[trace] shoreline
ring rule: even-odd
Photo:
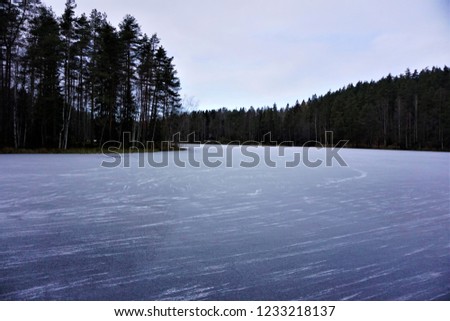
[[[113,153],[107,150],[103,151],[99,148],[71,148],[66,150],[41,148],[37,149],[24,149],[4,148],[0,150],[0,155],[41,155],[45,154],[52,155],[71,155],[110,154]],[[406,152],[422,152],[445,153],[450,153],[450,150],[426,149],[405,149],[392,147],[382,148],[358,147],[351,146],[349,147],[342,147],[342,149],[365,150],[393,151]],[[187,149],[179,146],[174,148],[166,149],[150,149],[140,150],[136,148],[116,149],[114,153],[123,154],[152,153],[182,151]],[[254,147],[280,147],[280,146],[266,145],[244,145],[222,144],[221,146],[237,147],[241,146]],[[286,148],[317,148],[313,146],[281,146]],[[328,146],[324,146],[320,148],[332,148]],[[203,145],[214,145],[216,144],[201,144]]]

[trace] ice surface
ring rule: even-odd
[[[168,168],[138,167],[138,155],[131,155],[131,168],[106,169],[99,165],[108,157],[97,155],[0,155],[0,300],[429,300],[450,298],[450,156],[444,153],[350,150],[340,152],[349,167],[320,167],[270,168],[262,164],[255,168],[240,168],[235,161],[233,168],[174,167],[172,157]],[[233,149],[233,161],[245,159],[238,149]],[[184,160],[191,151],[183,151],[176,155]],[[287,149],[288,156],[303,149]]]

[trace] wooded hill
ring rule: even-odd
[[[200,141],[216,140],[225,143],[232,141],[261,141],[269,131],[276,142],[291,141],[300,146],[312,140],[325,144],[325,131],[334,131],[334,141],[349,140],[352,147],[450,150],[450,73],[448,67],[411,71],[395,77],[389,75],[378,81],[362,82],[282,108],[276,106],[189,112],[183,111],[179,93],[181,87],[174,64],[157,35],[148,36],[142,32],[135,18],[127,14],[117,29],[109,23],[106,15],[95,10],[89,15],[75,16],[75,0],[68,0],[63,15],[59,17],[38,0],[0,0],[0,78],[0,148],[56,148],[99,147],[108,140],[122,140],[123,133],[129,133],[132,140],[144,142],[170,140],[175,133],[181,132],[183,138],[194,132]]]
[[[200,141],[215,140],[225,143],[231,141],[250,141],[262,142],[266,133],[272,132],[272,139],[278,142],[291,141],[300,146],[313,140],[325,145],[325,131],[334,131],[334,141],[349,140],[350,147],[446,150],[450,150],[450,71],[448,67],[413,71],[408,70],[402,75],[395,77],[389,75],[378,81],[361,82],[321,96],[314,96],[306,101],[282,108],[272,107],[228,110],[226,109],[185,113],[177,117],[184,135],[194,131]]]

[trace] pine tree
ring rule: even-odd
[[[88,84],[89,78],[88,67],[91,49],[92,41],[91,35],[90,22],[84,14],[76,20],[76,30],[75,28],[77,42],[75,46],[76,56],[77,83],[76,92],[76,102],[77,100],[76,109],[77,113],[76,134],[76,140],[83,145],[85,145],[88,135],[88,128],[89,120],[88,113],[89,95]]]
[[[119,140],[120,136],[118,132],[117,123],[119,119],[118,107],[118,103],[120,79],[120,71],[117,67],[120,62],[120,46],[119,37],[114,27],[105,21],[100,27],[99,34],[98,53],[92,58],[97,60],[94,63],[95,67],[93,71],[94,85],[94,109],[100,125],[100,144],[108,140]]]
[[[60,108],[63,104],[63,98],[60,91],[60,76],[59,72],[62,59],[62,51],[63,46],[59,36],[60,32],[59,25],[52,11],[45,7],[41,7],[39,11],[39,15],[31,21],[30,28],[30,37],[28,40],[29,45],[27,55],[28,66],[31,77],[31,82],[32,90],[30,93],[33,102],[32,109],[32,131],[34,140],[31,144],[38,146],[57,147],[59,139],[60,113]]]
[[[150,125],[152,117],[152,103],[154,96],[156,77],[156,51],[159,45],[160,41],[156,34],[150,38],[146,35],[142,38],[138,57],[139,61],[138,64],[138,87],[140,111],[140,127],[138,140],[140,140],[144,142],[150,139],[149,132],[150,134]]]
[[[119,27],[119,38],[121,50],[120,58],[121,66],[120,102],[121,102],[120,110],[121,128],[121,133],[128,132],[134,132],[133,137],[135,137],[135,130],[134,123],[136,112],[136,103],[135,92],[136,86],[137,60],[139,46],[141,34],[140,27],[134,17],[127,15],[121,23]]]
[[[39,5],[39,0],[32,0],[19,2],[15,2],[7,0],[0,0],[0,75],[1,79],[0,90],[0,145],[19,147],[25,139],[26,134],[26,126],[24,122],[25,110],[18,105],[19,97],[24,89],[20,87],[24,81],[23,67],[22,62],[27,43],[26,44],[27,25],[36,12]]]
[[[76,56],[76,49],[75,44],[76,40],[75,21],[75,11],[76,5],[74,0],[67,0],[65,10],[60,24],[63,48],[62,48],[64,72],[63,83],[64,81],[64,103],[62,107],[62,127],[59,136],[59,149],[67,149],[69,130],[73,108],[75,101],[75,89],[76,87],[75,82],[78,80],[76,74],[76,64],[75,60]]]

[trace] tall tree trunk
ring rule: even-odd
[[[415,115],[414,120],[415,118],[414,129],[414,144],[417,145],[418,141],[418,96],[416,93],[415,98]]]

